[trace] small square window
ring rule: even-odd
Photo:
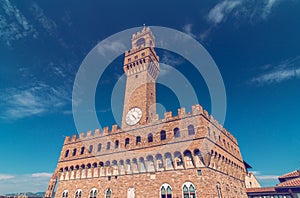
[[[202,176],[202,171],[201,170],[197,170],[197,172],[198,176]]]

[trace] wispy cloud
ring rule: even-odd
[[[109,57],[112,53],[117,53],[124,52],[126,49],[125,45],[121,42],[117,41],[113,41],[115,42],[111,42],[103,43],[97,47],[97,49],[99,53],[100,54],[105,57]]]
[[[35,18],[40,24],[50,35],[55,36],[56,36],[57,32],[56,27],[57,29],[57,26],[55,22],[45,15],[43,9],[40,7],[39,7],[37,3],[33,3],[30,9],[35,17]]]
[[[14,178],[14,176],[13,175],[1,174],[0,175],[0,180],[5,180]]]
[[[38,34],[36,30],[34,28],[29,22],[19,9],[8,0],[2,0],[0,3],[0,41],[4,42],[7,46],[11,46],[12,42],[15,41],[19,40],[26,37],[31,36],[34,38],[36,38]]]
[[[259,171],[251,171],[255,176],[257,179],[262,181],[265,180],[278,180],[278,177],[280,176],[276,175],[267,175],[263,174]]]
[[[184,61],[184,59],[180,57],[174,55],[169,52],[165,51],[164,51],[161,58],[161,62],[163,63],[171,66],[175,66],[175,67],[183,63]]]
[[[183,27],[183,31],[187,34],[194,38],[198,37],[196,35],[192,33],[192,30],[193,24],[189,23],[187,25],[186,23]]]
[[[41,83],[37,83],[28,87],[12,88],[4,89],[0,95],[1,106],[2,112],[0,112],[0,118],[7,120],[14,120],[32,116],[41,115],[47,112],[52,112],[57,109],[65,105],[70,99],[68,94],[63,87],[55,88],[45,84]]]
[[[209,27],[200,34],[200,39],[205,40],[211,33],[215,28],[219,26],[230,18],[235,19],[234,22],[236,24],[240,23],[241,21],[249,23],[255,23],[256,21],[267,20],[267,19],[276,5],[285,1],[279,0],[222,0],[211,8],[208,12],[206,19],[209,25]]]
[[[49,181],[49,178],[53,175],[50,173],[34,173],[30,174],[12,175],[10,175],[0,174],[0,186],[1,186],[0,190],[0,194],[16,193],[23,192],[44,192],[47,187],[47,185]]]
[[[263,70],[262,73],[255,77],[250,80],[250,83],[255,84],[261,85],[268,84],[274,84],[291,79],[300,78],[300,56],[297,56],[297,57],[285,60],[280,63],[276,65],[272,65],[270,64],[260,67]]]
[[[207,17],[208,21],[213,23],[214,24],[218,24],[225,20],[228,15],[236,8],[242,4],[242,1],[238,0],[225,0],[215,5],[209,12]]]
[[[50,178],[52,175],[52,173],[40,172],[42,173],[34,173],[31,175],[33,178],[42,177]]]

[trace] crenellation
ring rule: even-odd
[[[105,135],[108,135],[109,131],[109,127],[107,126],[103,128],[103,133],[101,134]]]
[[[101,130],[98,128],[99,129],[95,129],[94,134],[95,137],[99,136],[101,134]]]
[[[81,140],[85,138],[85,132],[81,132],[79,135],[79,139],[81,139]]]
[[[92,131],[90,130],[88,131],[87,132],[86,137],[88,138],[93,136]]]
[[[209,118],[209,114],[207,110],[203,110],[203,113],[206,118]]]
[[[64,142],[64,144],[68,144],[71,140],[71,137],[70,136],[66,136]]]
[[[173,119],[172,118],[172,113],[170,110],[169,112],[165,112],[164,115],[165,122],[166,121]]]
[[[185,117],[186,115],[186,109],[184,108],[179,108],[178,111],[178,117],[181,118]]]
[[[76,142],[77,138],[77,134],[73,134],[72,139],[71,141],[74,142]]]
[[[123,69],[127,77],[121,129],[117,124],[111,126],[111,130],[107,126],[101,129],[79,133],[79,139],[76,134],[66,137],[55,172],[57,185],[55,198],[65,197],[67,191],[67,197],[79,197],[76,193],[80,189],[80,197],[107,197],[107,189],[111,190],[113,197],[221,197],[222,194],[227,195],[227,188],[232,193],[229,197],[245,197],[245,190],[243,185],[245,170],[239,148],[233,135],[229,132],[211,115],[198,104],[193,105],[191,112],[186,112],[185,108],[180,108],[175,112],[166,112],[161,120],[156,112],[156,79],[159,73],[159,59],[154,49],[156,40],[148,27],[144,27],[141,32],[132,35],[132,49],[125,52]],[[50,180],[45,197],[53,197],[53,184],[54,180]],[[183,188],[184,184],[194,190],[188,195],[184,193]],[[161,196],[163,187],[165,192],[171,191],[171,196],[165,194]],[[239,194],[234,194],[236,186],[241,189]],[[92,189],[96,189],[96,196],[91,196]],[[216,189],[216,185],[220,185],[220,192]],[[132,190],[135,194],[127,194]]]
[[[117,124],[116,124],[112,126],[112,128],[111,132],[114,133],[119,132],[119,128]]]

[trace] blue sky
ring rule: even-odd
[[[217,64],[224,81],[227,98],[227,112],[225,126],[238,140],[244,160],[251,164],[257,177],[264,186],[277,184],[277,176],[299,168],[300,142],[300,128],[299,124],[300,100],[300,0],[216,0],[204,1],[192,0],[187,2],[163,1],[154,0],[150,2],[132,1],[61,1],[18,1],[0,0],[0,129],[1,133],[0,144],[1,159],[0,168],[0,193],[24,191],[45,191],[48,180],[55,168],[65,136],[77,133],[72,114],[72,89],[77,70],[85,57],[96,44],[111,35],[126,29],[140,26],[145,23],[150,26],[163,26],[183,31],[197,40],[205,47]],[[110,96],[114,85],[122,74],[122,55],[112,63],[105,72],[106,76],[99,82],[95,99],[98,117],[102,126],[115,124],[110,108]],[[198,99],[204,108],[210,111],[210,96],[202,77],[195,73],[191,65],[181,57],[170,52],[158,49],[162,62],[172,65],[186,76],[197,92]],[[174,111],[179,107],[173,92],[162,85],[158,85],[158,101],[168,110]],[[96,126],[88,126],[85,130],[94,130]],[[159,78],[168,77],[164,75]]]

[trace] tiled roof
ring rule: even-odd
[[[265,187],[263,188],[248,188],[246,189],[247,193],[251,193],[262,192],[275,192],[275,188],[273,187]]]
[[[297,178],[288,180],[284,182],[278,184],[277,186],[280,187],[295,186],[299,186],[300,188],[300,177]]]
[[[279,177],[279,179],[282,179],[294,177],[299,177],[300,175],[300,171],[299,170],[295,170],[295,171],[285,174]]]

